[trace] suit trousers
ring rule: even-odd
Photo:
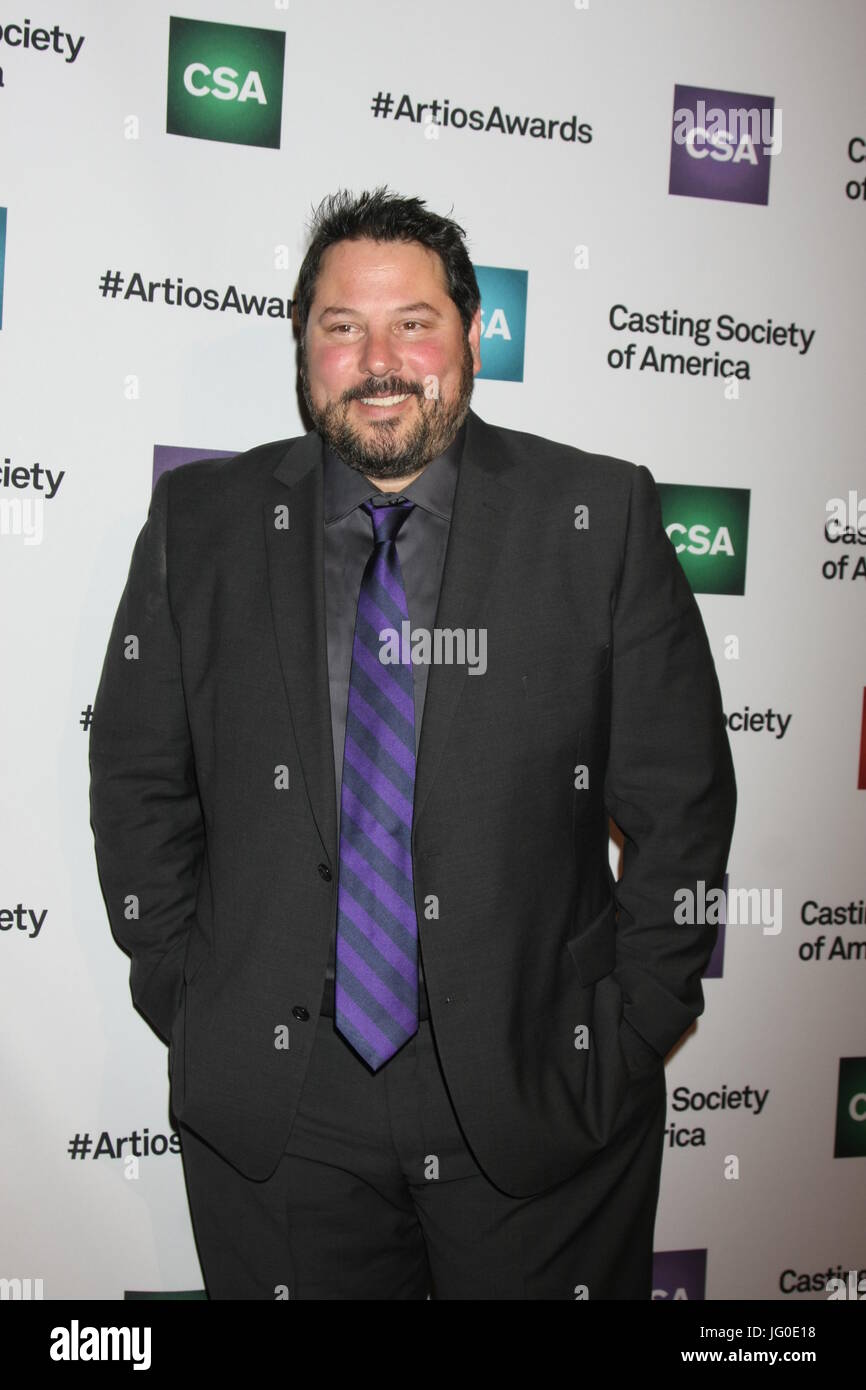
[[[465,1300],[650,1299],[653,1231],[659,1190],[667,1089],[663,1067],[632,1081],[617,1120],[615,1141],[572,1177],[537,1195],[515,1198],[496,1188],[475,1162],[454,1112],[437,1056],[432,1022],[420,1021],[417,1033],[374,1075],[335,1029],[333,1019],[322,1013],[290,1140],[273,1174],[263,1182],[246,1178],[180,1121],[183,1170],[198,1253],[209,1299],[374,1300]]]

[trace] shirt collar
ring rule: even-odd
[[[466,429],[465,420],[451,443],[444,451],[429,462],[418,477],[398,494],[385,494],[362,474],[348,465],[323,441],[324,495],[324,521],[326,526],[340,520],[368,499],[386,496],[403,496],[421,508],[450,521]]]

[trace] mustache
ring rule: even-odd
[[[393,377],[384,382],[380,379],[370,379],[360,386],[344,392],[341,398],[343,402],[381,395],[386,396],[406,394],[421,395],[423,390],[418,383],[409,383],[399,378]]]

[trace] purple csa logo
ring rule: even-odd
[[[162,473],[191,462],[220,458],[230,458],[235,456],[235,452],[218,450],[165,445],[155,445],[153,451],[153,463],[152,488],[154,488]]]
[[[669,188],[670,194],[767,205],[769,196],[770,157],[782,151],[781,110],[775,111],[773,98],[678,85],[674,89],[673,120]]]
[[[654,1252],[652,1300],[705,1301],[707,1250],[704,1248],[663,1252]]]

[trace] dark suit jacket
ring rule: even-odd
[[[716,927],[674,923],[674,892],[699,881],[722,886],[737,794],[717,679],[699,609],[665,532],[652,476],[646,468],[485,423],[470,411],[436,623],[441,628],[487,629],[487,672],[446,664],[431,667],[418,756],[412,839],[417,915],[434,1032],[453,1104],[479,1166],[506,1194],[525,1196],[565,1180],[601,1149],[613,1150],[626,1089],[651,1075],[704,1006],[700,978],[716,941]],[[286,1146],[312,1048],[336,903],[339,865],[325,627],[320,440],[312,434],[177,468],[159,478],[119,605],[94,706],[90,744],[91,815],[99,873],[114,936],[131,957],[131,994],[139,1010],[168,1042],[173,1113],[248,1177],[267,1178]],[[608,815],[624,833],[624,871],[615,882],[608,863]],[[588,526],[575,527],[575,507],[588,507]]]

